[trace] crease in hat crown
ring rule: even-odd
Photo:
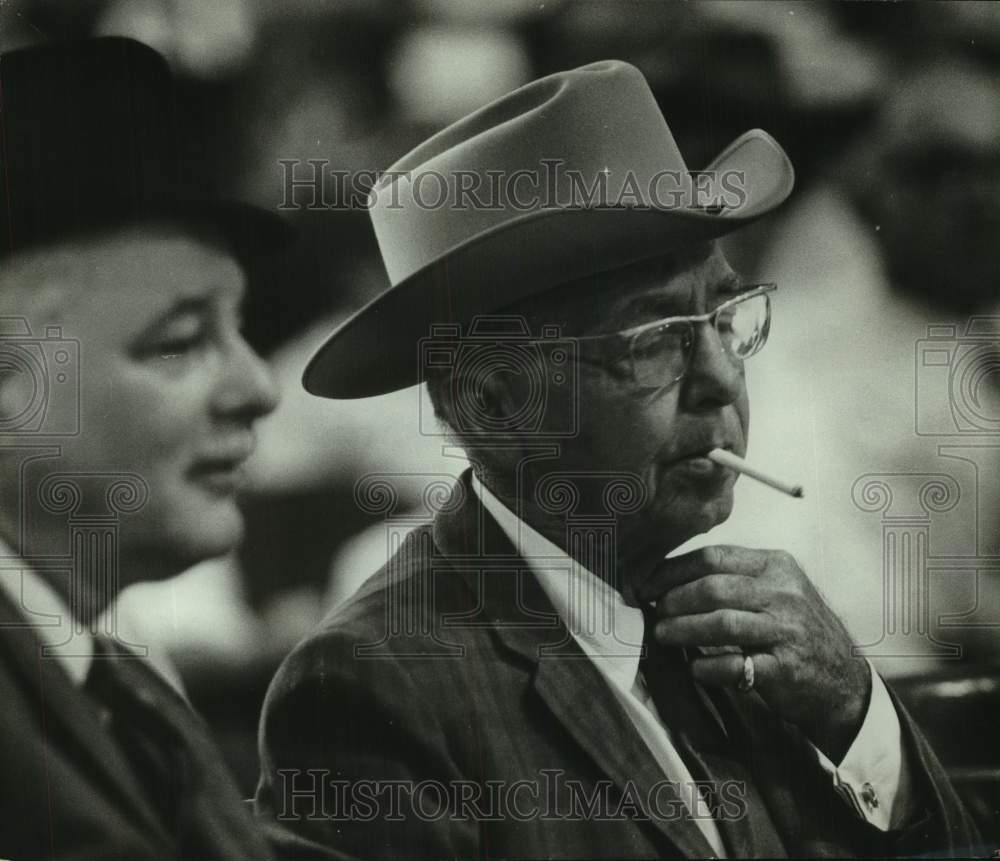
[[[738,204],[714,210],[697,205],[693,178],[642,72],[628,63],[610,59],[536,80],[451,124],[395,162],[373,186],[368,209],[391,287],[339,327],[309,363],[302,381],[309,392],[327,397],[354,398],[385,393],[420,382],[419,343],[436,324],[468,324],[474,316],[491,313],[564,282],[667,252],[686,243],[715,238],[769,212],[790,194],[795,174],[782,148],[765,132],[753,129],[737,139],[703,170],[710,180],[731,171],[745,180]],[[554,179],[525,200],[518,193],[496,205],[480,206],[467,195],[460,199],[458,181],[480,181],[480,192],[493,191],[482,183],[494,176],[525,189],[525,170],[548,182],[555,170]],[[654,181],[665,177],[676,184],[678,196],[660,199]],[[635,192],[623,198],[620,192],[630,179]],[[585,193],[596,182],[596,196]]]
[[[683,180],[689,172],[644,77],[635,66],[612,59],[536,80],[471,114],[439,132],[391,166],[374,187],[370,214],[391,283],[395,285],[421,268],[482,233],[533,216],[545,210],[587,207],[581,195],[591,183],[597,189],[600,205],[611,205],[627,176],[636,177],[640,192],[645,192],[657,171],[676,171]],[[514,207],[467,209],[465,218],[457,219],[449,208],[460,200],[457,182],[471,170],[483,177],[494,171],[504,185],[514,182]],[[531,171],[547,184],[521,208],[525,182],[515,178],[520,171]],[[436,177],[444,177],[448,193],[445,206],[427,205],[439,197]],[[622,136],[636,136],[644,142],[642,148],[623,146]],[[646,198],[644,205],[655,206],[655,201]]]

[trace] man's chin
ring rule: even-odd
[[[206,560],[223,556],[231,552],[242,542],[245,532],[243,519],[238,511],[221,513],[196,532],[192,533],[188,542],[182,540],[178,548],[181,554],[186,557],[187,568]]]
[[[200,506],[182,514],[176,512],[160,522],[165,528],[158,528],[156,523],[145,522],[144,529],[137,529],[122,538],[126,559],[135,563],[137,570],[128,572],[128,576],[134,581],[159,580],[173,576],[204,561],[226,555],[239,545],[244,535],[244,523],[242,515],[234,501],[217,502],[210,506]]]
[[[661,535],[670,536],[671,550],[694,536],[705,533],[729,518],[733,508],[733,497],[732,482],[728,482],[723,486],[707,492],[705,488],[679,488],[657,504],[653,519],[656,528]]]

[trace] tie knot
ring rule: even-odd
[[[664,645],[656,640],[653,629],[658,618],[652,606],[643,609],[646,623],[640,667],[648,691],[663,722],[675,737],[681,737],[698,749],[716,749],[725,742],[725,734],[716,717],[705,701],[705,697],[695,681],[684,648]]]
[[[121,680],[115,666],[121,658],[103,637],[95,638],[93,659],[85,680],[84,689],[99,699],[102,703],[107,704],[108,699],[117,699],[119,689],[125,686]]]
[[[690,672],[684,649],[674,646],[667,646],[659,642],[655,636],[655,627],[660,618],[651,604],[643,607],[644,624],[643,651],[641,661],[641,665],[645,672],[647,667],[656,669],[658,673],[680,674],[686,678],[690,679]]]

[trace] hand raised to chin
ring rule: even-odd
[[[863,723],[870,695],[871,674],[865,659],[853,654],[853,644],[847,631],[791,555],[783,551],[753,549],[736,546],[714,545],[661,561],[638,591],[642,601],[654,602],[658,620],[653,634],[660,643],[685,647],[702,646],[732,647],[734,652],[698,656],[691,661],[693,677],[706,686],[736,687],[744,675],[744,654],[752,656],[755,671],[754,688],[777,714],[796,725],[834,762],[841,762]]]

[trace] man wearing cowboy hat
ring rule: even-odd
[[[276,396],[269,373],[239,333],[239,309],[246,282],[241,263],[247,248],[274,245],[286,230],[276,217],[245,205],[205,199],[195,165],[183,158],[175,121],[175,93],[168,65],[155,51],[130,39],[104,38],[16,50],[0,57],[0,326],[0,763],[0,857],[16,859],[263,859],[271,856],[205,727],[178,693],[136,655],[147,646],[125,642],[114,613],[117,592],[132,582],[167,578],[202,560],[228,552],[242,536],[242,519],[235,500],[241,464],[253,449],[253,422],[273,408]]]
[[[746,285],[731,268],[714,240],[779,206],[792,189],[793,171],[781,147],[759,129],[743,135],[697,177],[689,173],[643,76],[627,63],[601,62],[534,82],[443,130],[394,165],[373,189],[371,214],[392,287],[336,331],[305,371],[306,389],[331,398],[366,397],[426,381],[436,415],[473,463],[446,499],[426,494],[435,518],[409,534],[388,563],[288,658],[268,691],[261,727],[262,775],[255,803],[280,852],[292,857],[660,857],[960,854],[976,843],[975,831],[923,737],[867,663],[854,655],[847,632],[788,553],[716,546],[666,559],[666,554],[729,516],[736,473],[706,456],[713,448],[745,453],[749,418],[743,364],[767,339],[773,285]],[[391,477],[375,477],[357,490],[362,505],[391,497]]]

